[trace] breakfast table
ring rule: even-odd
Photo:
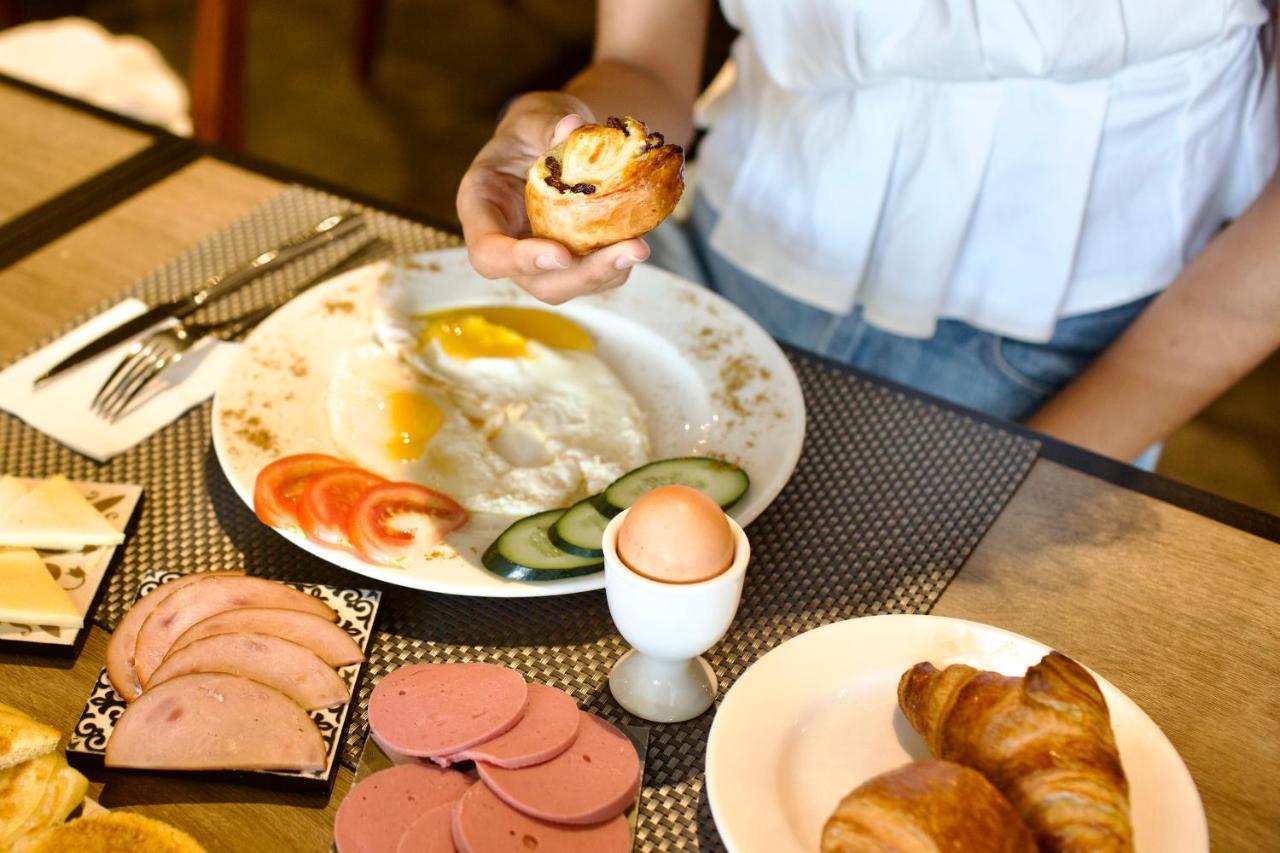
[[[1273,609],[1280,596],[1280,519],[1009,425],[858,376],[857,381],[929,414],[974,424],[1017,444],[1027,463],[1008,486],[1010,496],[983,521],[926,604],[930,614],[982,622],[1037,639],[1100,672],[1144,709],[1174,744],[1199,788],[1215,849],[1280,849],[1280,801],[1272,790],[1280,771],[1280,622]],[[316,189],[415,223],[431,247],[459,245],[457,237],[393,206],[236,153],[184,140],[12,79],[0,78],[0,366],[9,363],[169,261],[285,193]],[[90,795],[107,808],[125,807],[183,828],[212,850],[326,850],[330,844],[335,810],[352,783],[353,770],[343,765],[331,794],[309,793],[161,775],[92,770]],[[0,650],[0,700],[70,733],[103,664],[109,630],[94,624],[75,658]],[[642,837],[646,849],[717,849],[720,843],[701,802],[696,774],[661,794],[680,815],[697,815],[697,829]],[[124,564],[164,552],[175,570],[208,568],[193,542],[170,529],[171,543],[142,542],[161,533],[152,527],[129,539],[118,558]],[[227,489],[221,471],[195,456],[196,472],[183,483],[195,493],[143,495],[143,519],[164,500],[178,501],[193,515]],[[398,635],[428,643],[451,631],[429,619],[397,622]],[[438,618],[459,612],[437,602],[447,596],[397,590],[402,608],[419,604]],[[514,628],[508,644],[541,655],[542,640]],[[843,369],[821,364],[804,373],[809,383],[825,383]],[[845,617],[849,612],[835,607],[806,615],[806,626]],[[666,760],[651,736],[645,782]],[[232,537],[248,562],[262,545],[248,535]],[[826,453],[811,416],[805,453]],[[768,566],[783,586],[793,554]],[[608,696],[600,674],[591,674],[580,688]],[[134,463],[131,473],[145,481],[150,453]],[[31,477],[59,473],[51,469],[4,472]],[[38,460],[54,457],[25,450],[11,458]],[[27,435],[15,421],[3,435]],[[784,536],[769,552],[786,554]],[[604,598],[595,591],[568,598]],[[842,487],[826,478],[823,489]]]

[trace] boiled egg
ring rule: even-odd
[[[644,495],[630,508],[618,532],[616,548],[619,558],[632,570],[650,579],[673,583],[694,583],[711,579],[727,570],[734,558],[734,535],[725,514],[713,500],[695,489],[680,485],[658,487]]]

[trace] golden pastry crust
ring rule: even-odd
[[[903,674],[898,689],[899,705],[914,728],[923,736],[935,757],[977,769],[1004,794],[1026,822],[1043,853],[1131,853],[1133,848],[1128,787],[1112,729],[1106,702],[1095,680],[1081,665],[1054,651],[1017,678],[954,663],[941,671],[924,661]]]
[[[578,255],[645,234],[657,226],[675,207],[683,192],[683,148],[666,143],[660,133],[650,133],[645,125],[633,118],[610,118],[604,126],[589,124],[573,130],[564,142],[542,155],[529,169],[525,190],[526,209],[533,235],[556,240]]]
[[[945,761],[920,761],[889,771],[862,784],[842,800],[824,826],[821,847],[822,853],[875,853],[890,850],[900,853],[936,853],[940,851],[987,851],[991,853],[1035,853],[1031,834],[1011,805],[978,771]]]

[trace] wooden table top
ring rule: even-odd
[[[1280,597],[1280,544],[1042,457],[932,611],[936,614],[984,622],[1030,636],[1087,663],[1135,700],[1163,729],[1186,762],[1201,792],[1216,849],[1280,849],[1280,802],[1270,784],[1280,773],[1280,625],[1272,606]],[[256,206],[284,186],[277,180],[207,156],[0,272],[0,364],[63,323]],[[331,798],[275,793],[256,789],[95,772],[91,792],[108,807],[125,806],[185,828],[212,850],[327,849],[334,811],[351,781],[343,769]],[[103,660],[106,633],[95,627],[75,662],[0,653],[0,699],[69,732]],[[0,187],[22,182],[23,173],[8,157],[0,165]],[[0,116],[4,116],[4,87],[0,84]]]

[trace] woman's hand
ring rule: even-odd
[[[579,257],[554,240],[532,237],[524,206],[524,191],[527,170],[539,156],[562,141],[576,127],[596,120],[584,102],[564,92],[529,93],[514,101],[489,142],[482,148],[461,180],[457,197],[457,208],[472,266],[487,279],[511,278],[517,285],[544,302],[557,305],[574,297],[617,287],[626,281],[632,266],[649,258],[649,246],[641,239],[627,240]]]

